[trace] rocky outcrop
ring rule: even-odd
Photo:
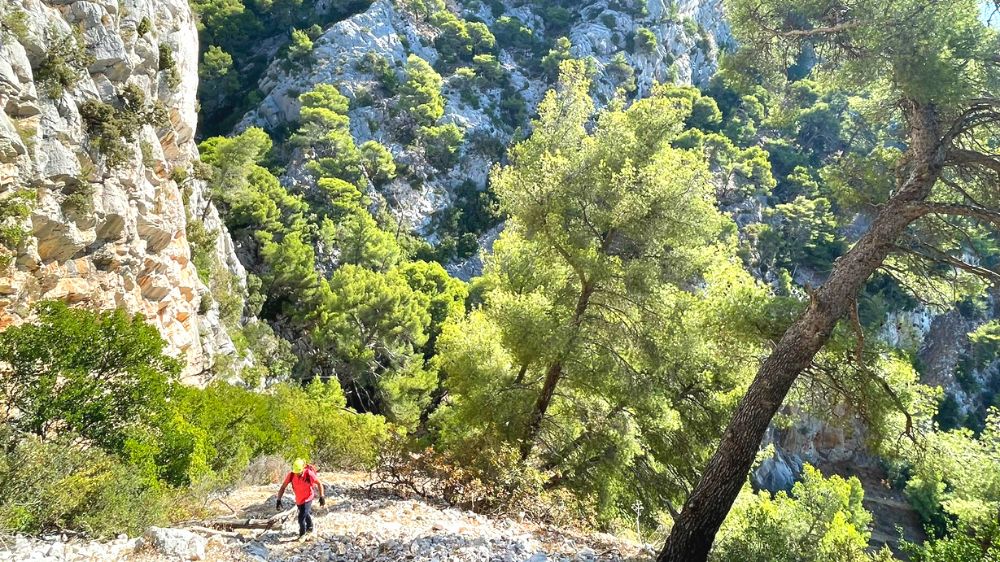
[[[0,205],[26,200],[29,212],[0,214],[8,231],[21,234],[0,239],[0,307],[0,329],[30,319],[32,303],[42,299],[58,299],[93,308],[123,308],[142,315],[160,329],[172,353],[184,359],[186,381],[196,383],[218,353],[232,353],[233,346],[214,309],[201,301],[207,291],[192,263],[186,228],[189,214],[204,218],[206,228],[221,231],[217,249],[221,263],[238,265],[215,211],[206,207],[202,183],[185,179],[198,156],[195,142],[198,41],[193,14],[185,0],[13,0],[3,4],[3,36],[0,51]]]
[[[438,31],[392,0],[376,0],[367,10],[330,26],[315,40],[309,63],[274,60],[258,85],[264,96],[260,104],[244,116],[237,129],[257,125],[273,131],[298,121],[299,95],[322,83],[336,84],[353,102],[366,97],[364,103],[354,103],[350,112],[353,135],[358,143],[375,139],[388,147],[396,159],[410,170],[410,178],[391,182],[372,197],[386,203],[400,221],[435,243],[431,216],[453,204],[457,187],[467,181],[484,187],[491,166],[500,158],[495,147],[507,147],[519,125],[499,116],[497,110],[508,96],[499,85],[481,81],[470,87],[460,76],[444,72],[445,115],[440,122],[456,124],[465,134],[460,163],[445,171],[433,169],[401,140],[389,100],[382,96],[378,77],[360,63],[367,56],[385,59],[400,77],[408,55],[413,53],[433,64],[441,58],[433,43]],[[647,96],[655,83],[666,82],[705,84],[716,70],[718,50],[732,41],[723,19],[720,0],[649,1],[645,13],[627,13],[611,7],[620,3],[598,0],[574,5],[576,23],[565,33],[572,43],[572,56],[592,60],[596,66],[595,96],[600,103],[612,99],[619,84],[610,66],[615,56],[623,56],[635,74],[635,96]],[[526,113],[530,116],[552,82],[520,64],[517,54],[502,45],[497,57],[516,92],[524,98]],[[545,35],[545,19],[532,11],[542,6],[504,0],[503,15],[516,17],[537,36]],[[288,167],[282,182],[291,186],[310,181],[309,175],[301,171],[305,158],[297,158]],[[639,28],[649,29],[656,38],[657,47],[649,52],[639,52],[631,45]],[[493,26],[498,17],[486,3],[478,3],[469,17]]]

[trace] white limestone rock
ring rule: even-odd
[[[26,34],[4,33],[0,49],[0,200],[26,190],[35,192],[36,201],[29,216],[20,226],[30,234],[10,266],[0,271],[0,329],[31,319],[31,304],[40,299],[55,298],[95,309],[121,308],[144,315],[165,336],[168,352],[183,359],[185,381],[198,385],[218,354],[236,351],[218,316],[217,305],[202,306],[202,297],[207,291],[191,261],[191,250],[186,237],[187,215],[204,217],[206,229],[219,231],[217,253],[220,261],[242,280],[246,277],[215,209],[203,197],[204,184],[189,180],[181,187],[170,175],[175,168],[189,170],[198,154],[195,142],[198,41],[194,18],[186,0],[12,0],[13,8],[25,12]],[[159,102],[169,109],[169,125],[143,125],[124,163],[110,167],[97,149],[78,108],[92,99],[114,104],[126,85],[140,89],[148,103]],[[78,34],[94,62],[80,71],[77,83],[65,88],[60,98],[52,100],[33,74],[52,43]],[[172,53],[177,67],[160,71],[159,48],[164,43]],[[146,18],[153,29],[139,38],[136,28]],[[182,188],[193,207],[185,210]]]

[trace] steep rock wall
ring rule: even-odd
[[[188,178],[198,154],[195,142],[198,38],[193,15],[186,0],[8,0],[4,3],[0,67],[0,202],[12,210],[15,200],[28,200],[28,215],[8,216],[3,226],[24,233],[0,246],[0,306],[0,329],[30,319],[32,303],[42,299],[58,299],[97,309],[122,308],[141,314],[159,328],[171,352],[185,361],[185,382],[201,383],[217,355],[231,353],[234,347],[219,319],[217,306],[202,298],[208,292],[192,262],[186,229],[189,213],[199,215],[207,228],[219,231],[215,248],[220,261],[240,274],[242,270],[214,209],[207,205],[202,183]],[[99,128],[113,119],[122,131]],[[121,155],[109,157],[116,136]],[[104,110],[103,119],[95,119],[96,107]]]
[[[237,130],[256,125],[272,131],[295,125],[299,118],[299,95],[320,84],[334,84],[353,102],[366,97],[365,103],[352,103],[350,114],[352,133],[358,143],[374,139],[388,146],[397,162],[407,166],[411,176],[391,182],[371,197],[383,201],[402,223],[436,244],[432,216],[454,204],[456,189],[467,180],[484,187],[491,166],[500,158],[495,149],[510,144],[520,123],[508,123],[496,113],[507,95],[497,84],[477,84],[471,93],[453,71],[443,72],[445,113],[440,123],[455,123],[465,135],[458,164],[446,171],[435,170],[401,139],[391,101],[380,93],[378,75],[358,64],[366,57],[384,58],[400,79],[408,55],[414,54],[434,65],[441,57],[434,43],[439,30],[416,17],[402,0],[376,0],[365,11],[330,26],[315,40],[310,62],[298,65],[280,58],[273,61],[258,85],[263,100],[242,118]],[[646,97],[657,82],[705,85],[717,69],[718,49],[733,43],[718,0],[650,0],[643,15],[623,11],[608,0],[589,0],[572,7],[575,22],[564,34],[571,40],[573,57],[592,60],[596,68],[594,96],[602,104],[613,98],[618,85],[610,65],[616,56],[623,56],[635,73],[634,97]],[[524,99],[527,115],[531,115],[553,82],[525,67],[513,49],[501,46],[497,57],[515,90]],[[546,24],[538,6],[505,0],[502,14],[515,17],[539,36],[544,35]],[[313,178],[303,168],[309,157],[297,153],[287,167],[282,183],[307,189]],[[656,49],[644,53],[628,46],[639,28],[649,29],[656,38]],[[492,26],[498,18],[483,2],[475,10],[451,9]],[[465,278],[478,273],[477,258],[449,268]],[[480,245],[488,246],[495,233],[484,235]]]

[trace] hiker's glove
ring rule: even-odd
[[[281,511],[281,501],[282,500],[278,499],[276,501],[276,509],[277,511]]]
[[[325,497],[321,497],[320,496],[319,501],[320,506],[325,506]]]

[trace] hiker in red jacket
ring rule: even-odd
[[[303,539],[304,534],[313,532],[313,524],[311,516],[311,510],[312,502],[315,497],[314,487],[319,491],[319,502],[321,506],[325,505],[324,489],[313,466],[309,465],[302,459],[296,459],[293,464],[292,471],[288,473],[277,495],[276,509],[281,512],[281,500],[287,486],[291,484],[294,493],[296,505],[298,509],[299,539]]]

